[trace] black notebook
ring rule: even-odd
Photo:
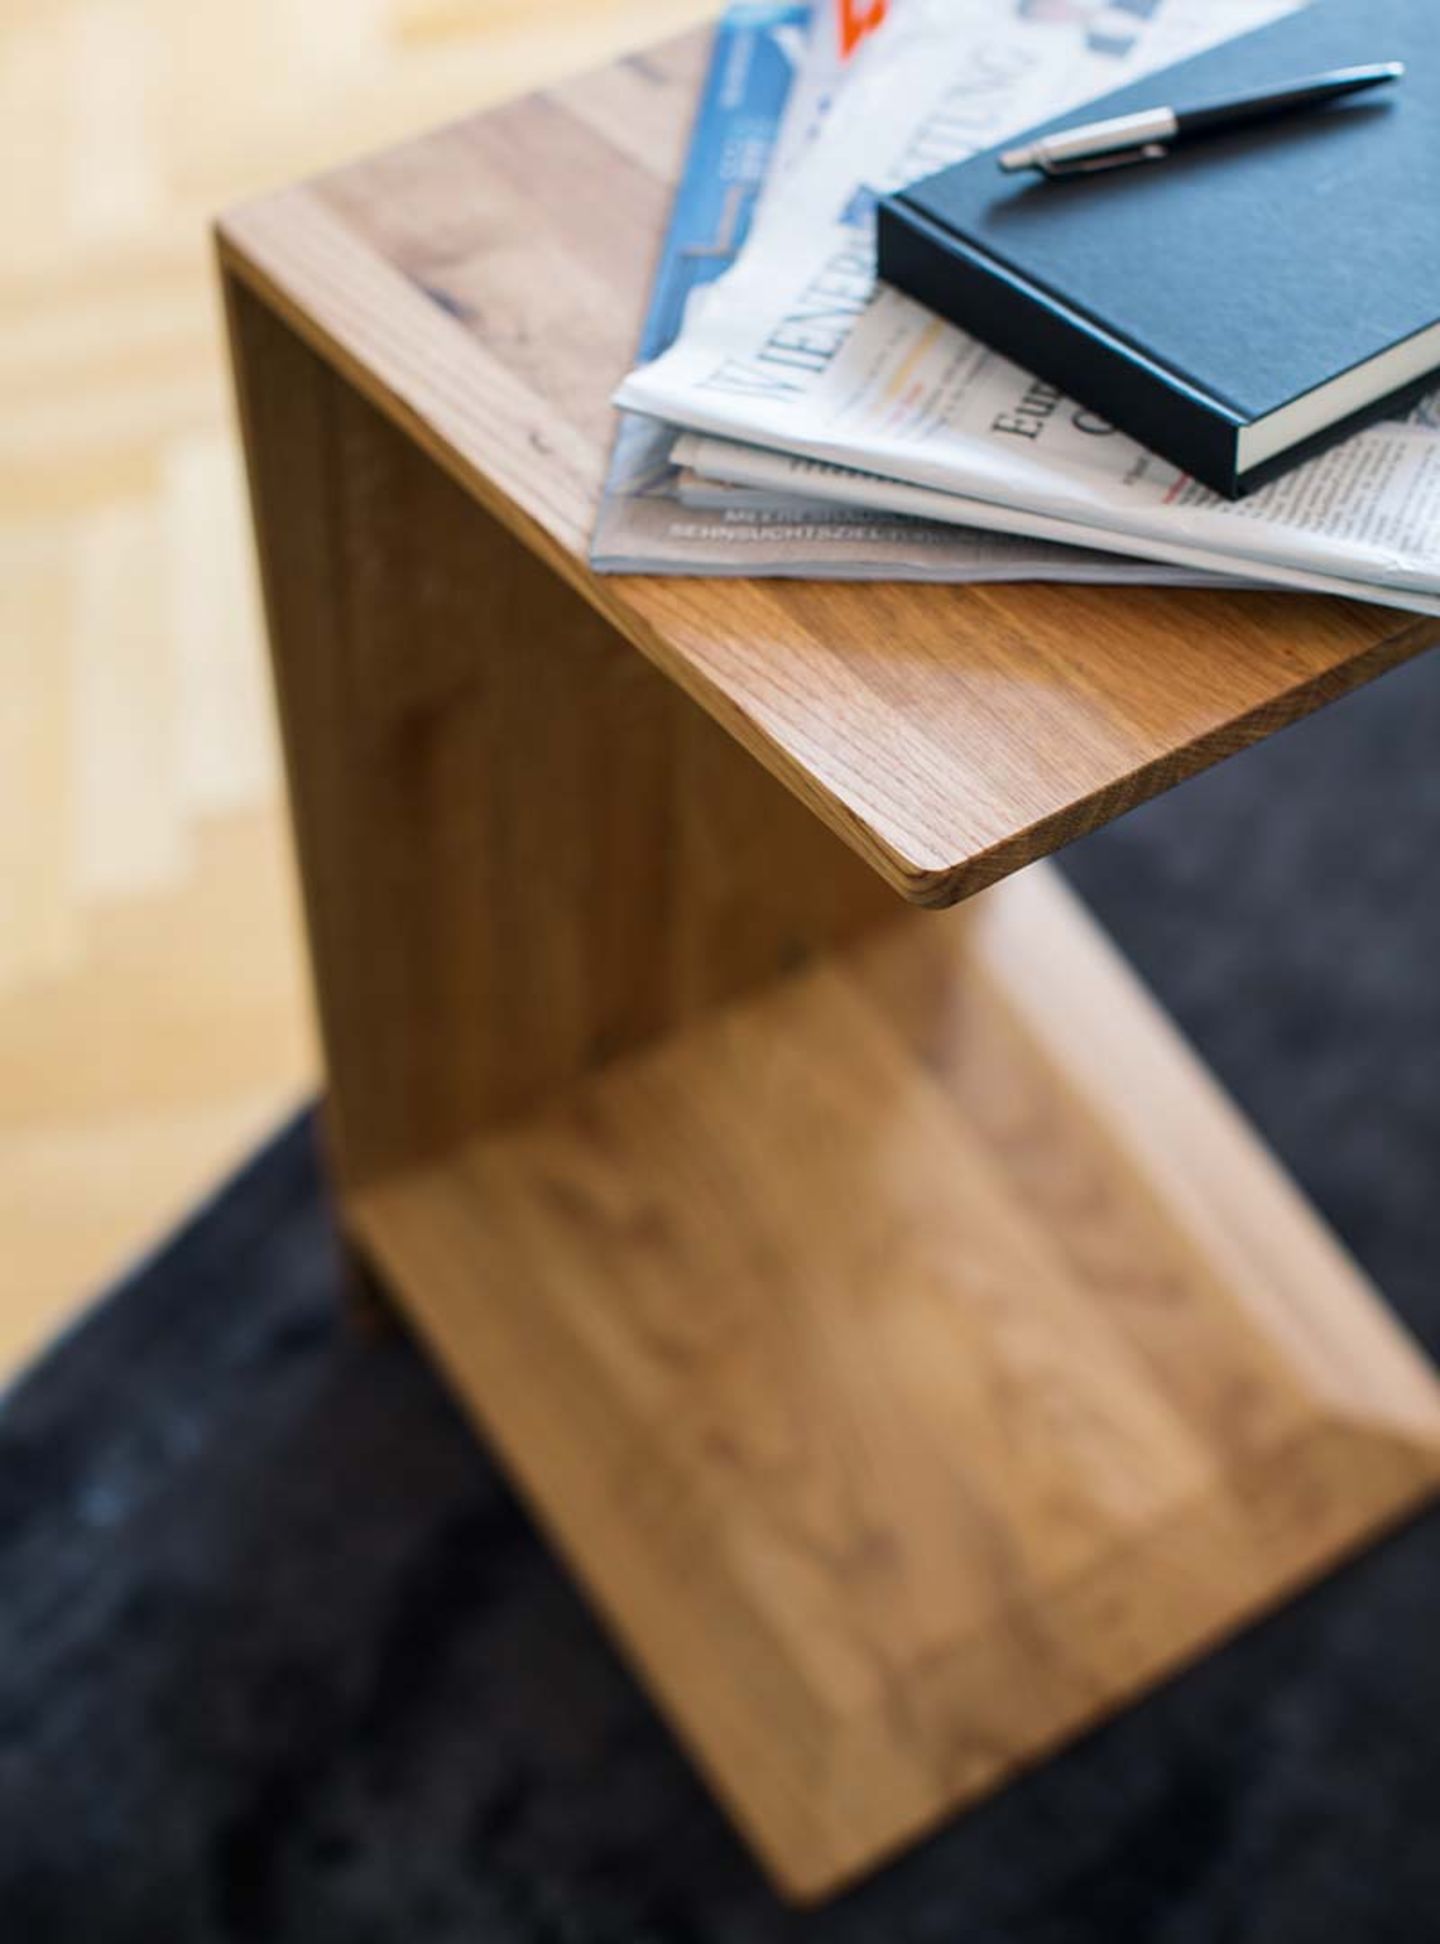
[[[1181,147],[1164,159],[1065,182],[1003,173],[993,150],[914,184],[880,204],[879,274],[1221,492],[1234,497],[1440,379],[1440,4],[1435,0],[1316,0],[1306,9],[1117,91],[1006,143],[1158,105],[1186,106],[1368,61],[1405,61],[1406,78],[1374,94]]]

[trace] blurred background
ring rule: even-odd
[[[239,457],[206,230],[223,205],[680,29],[709,12],[704,0],[62,0],[0,0],[0,734],[0,1383],[217,1180],[317,1079]]]

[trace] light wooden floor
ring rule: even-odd
[[[314,1082],[315,1066],[241,487],[206,239],[207,218],[226,202],[679,28],[709,11],[705,0],[194,0],[0,0],[0,854],[0,1375],[26,1358],[124,1261],[143,1249]]]

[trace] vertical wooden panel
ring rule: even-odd
[[[545,1099],[571,1079],[899,908],[875,875],[562,582],[246,291],[230,283],[229,303],[340,1163],[350,1181],[428,1153]]]

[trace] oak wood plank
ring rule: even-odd
[[[1440,1387],[1182,1044],[1055,879],[1026,874],[949,917],[916,914],[588,1079],[564,1100],[427,1168],[374,1182],[351,1205],[360,1233],[782,1887],[801,1899],[825,1893],[1216,1641],[1432,1492],[1440,1475]],[[1012,997],[1001,983],[1014,963],[1042,969]],[[1201,1151],[1198,1193],[1171,1163]],[[1068,993],[1064,1030],[1052,1030],[1057,988]]]
[[[243,286],[229,300],[275,670],[326,1052],[336,1158],[347,1183],[417,1159],[556,1093],[576,1077],[894,912],[890,888],[675,686],[663,678],[543,560],[514,537]]]

